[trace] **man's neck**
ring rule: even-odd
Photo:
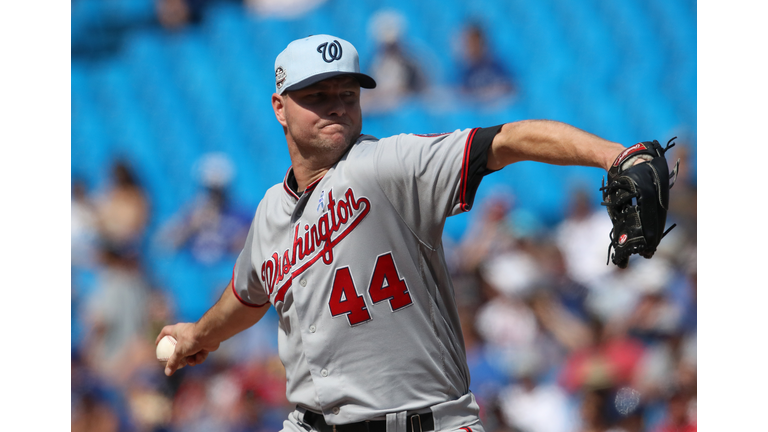
[[[297,183],[297,192],[302,192],[310,185],[323,177],[346,153],[353,144],[350,144],[347,148],[335,155],[330,152],[310,154],[302,154],[298,149],[298,147],[289,142],[289,152],[291,159],[293,172]]]
[[[301,193],[305,191],[307,187],[324,176],[330,168],[326,168],[319,170],[314,170],[302,169],[303,167],[294,165],[293,168],[294,177],[295,177],[297,185],[297,192]]]

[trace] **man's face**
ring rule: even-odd
[[[278,120],[285,127],[300,151],[321,151],[342,152],[358,138],[362,127],[362,117],[360,105],[360,85],[353,77],[342,76],[324,80],[303,89],[287,92],[281,96],[276,96],[283,101],[276,104],[273,96],[273,102]]]

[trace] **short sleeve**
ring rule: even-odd
[[[241,303],[251,307],[261,307],[269,303],[269,297],[259,280],[257,271],[254,267],[252,259],[252,251],[254,239],[255,222],[251,224],[245,243],[241,252],[237,259],[233,272],[232,286],[235,295]]]
[[[503,125],[499,125],[493,127],[472,129],[474,133],[468,137],[464,151],[464,157],[462,162],[461,187],[459,199],[459,205],[462,211],[469,211],[472,207],[475,195],[483,177],[495,171],[487,168],[488,152],[495,136],[500,130]]]

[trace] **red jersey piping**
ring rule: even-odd
[[[300,198],[299,195],[290,188],[287,184],[287,180],[292,169],[292,167],[290,167],[284,176],[283,187],[286,192],[297,200]],[[307,187],[304,192],[311,192],[324,177],[323,176],[313,182],[309,185]]]
[[[473,128],[469,134],[466,140],[462,164],[460,183],[460,188],[459,201],[461,209],[466,212],[470,210],[470,206],[466,203],[467,186],[468,188],[469,167],[470,153],[473,139],[479,128]]]
[[[241,303],[249,307],[258,308],[262,307],[268,304],[270,303],[268,302],[267,302],[263,304],[258,304],[250,303],[241,298],[238,294],[236,289],[235,288],[235,280],[234,282],[236,263],[234,267],[233,265],[233,273],[231,283],[232,289],[235,296]]]

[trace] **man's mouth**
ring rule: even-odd
[[[334,122],[330,122],[332,123],[327,123],[321,126],[320,128],[323,129],[337,127],[342,129],[347,127],[347,125],[342,123]]]

